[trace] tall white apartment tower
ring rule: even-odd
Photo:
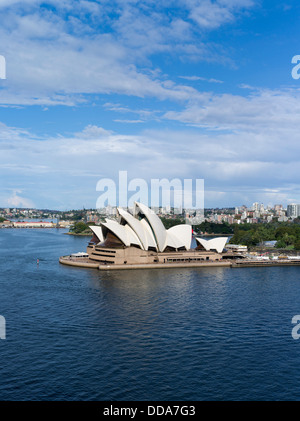
[[[300,216],[300,204],[291,204],[287,206],[287,216],[291,218],[295,218],[299,216]]]

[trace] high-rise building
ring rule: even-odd
[[[281,211],[283,209],[283,205],[281,204],[278,204],[274,205],[274,210],[277,212]]]
[[[295,218],[300,216],[300,204],[291,204],[287,206],[287,216],[291,218]]]

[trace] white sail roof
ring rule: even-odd
[[[124,226],[113,220],[108,220],[107,218],[106,222],[102,222],[101,224],[109,230],[122,241],[124,245],[129,246],[132,244],[138,245],[142,248],[143,248],[141,243],[138,237],[135,233],[130,227],[131,226],[127,225]]]
[[[183,246],[181,240],[173,234],[167,230],[166,240],[165,244],[164,249],[167,247],[171,247],[175,249],[181,248]]]
[[[118,208],[118,212],[121,216],[130,226],[134,231],[142,244],[144,250],[148,250],[149,245],[152,246],[156,247],[155,241],[150,237],[148,232],[140,221],[132,215],[126,211],[121,208]]]
[[[228,239],[228,237],[222,237],[214,238],[209,240],[205,240],[205,239],[199,237],[195,237],[196,241],[202,245],[207,251],[211,250],[215,250],[219,253],[221,253],[223,250]]]
[[[171,238],[173,242],[173,243],[177,245],[175,248],[185,247],[187,251],[191,248],[192,232],[192,228],[190,225],[186,224],[180,224],[182,225],[177,225],[172,227],[167,230],[167,241],[166,246],[172,246],[171,243]]]
[[[158,251],[162,252],[164,250],[167,236],[165,227],[160,219],[155,213],[155,212],[146,206],[140,203],[136,202],[135,203],[135,210],[136,208],[140,210],[142,214],[144,214],[148,222],[152,229],[155,238],[157,243]]]
[[[147,219],[142,219],[140,222],[144,229],[147,236],[148,248],[151,247],[156,249],[157,252],[158,248],[152,229],[146,220]]]
[[[103,228],[95,226],[90,227],[102,243],[105,239],[107,230],[111,231],[125,246],[137,245],[144,250],[154,249],[162,253],[168,246],[177,249],[184,247],[187,251],[191,248],[192,231],[191,226],[186,224],[178,225],[166,230],[160,218],[155,213],[145,205],[135,202],[134,213],[133,215],[121,208],[118,208],[119,222],[107,219],[106,222],[102,222],[101,225]],[[140,212],[142,215],[142,219],[138,218]]]
[[[101,243],[102,242],[104,241],[104,238],[101,226],[90,226],[90,228],[94,233]]]

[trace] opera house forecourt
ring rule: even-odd
[[[134,202],[133,215],[121,208],[117,208],[118,221],[108,219],[99,226],[90,226],[93,236],[87,247],[87,253],[76,253],[72,255],[60,257],[60,263],[75,266],[97,268],[101,270],[145,268],[159,268],[213,266],[231,266],[231,259],[240,256],[232,252],[222,253],[228,238],[222,237],[207,240],[195,237],[197,247],[191,248],[193,236],[191,225],[185,224],[173,226],[169,229],[165,229],[164,225],[154,211],[140,203]]]

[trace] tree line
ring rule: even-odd
[[[266,241],[276,241],[275,248],[282,248],[300,250],[300,225],[291,223],[288,224],[284,223],[269,223],[267,224],[258,224],[254,225],[246,224],[242,226],[234,225],[233,236],[229,242],[233,244],[241,244],[250,247],[259,245]]]
[[[195,233],[220,234],[233,235],[229,242],[232,244],[238,244],[245,245],[248,247],[261,245],[263,243],[267,241],[276,241],[275,248],[282,248],[300,250],[300,224],[298,219],[291,223],[275,222],[252,224],[244,223],[246,224],[236,224],[230,225],[224,222],[221,224],[210,222],[204,222],[194,227]]]

